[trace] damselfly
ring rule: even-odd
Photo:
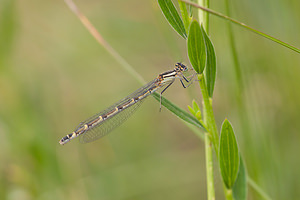
[[[99,113],[80,123],[73,133],[71,133],[62,138],[59,142],[61,145],[65,144],[76,137],[80,136],[80,143],[86,143],[91,142],[100,138],[104,136],[121,124],[139,107],[144,99],[157,90],[164,87],[164,88],[160,94],[161,95],[178,77],[181,82],[183,87],[186,88],[186,87],[183,81],[190,82],[192,78],[188,80],[184,75],[183,72],[185,72],[189,69],[182,63],[177,63],[174,70],[169,71],[159,74],[157,78],[137,90],[125,98],[114,104],[105,110]]]

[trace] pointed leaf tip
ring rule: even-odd
[[[169,23],[179,35],[181,35],[185,40],[187,37],[186,31],[182,20],[175,7],[171,0],[158,0],[159,5],[165,17]]]

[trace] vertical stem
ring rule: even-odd
[[[233,196],[232,189],[226,189],[226,193],[225,191],[226,195],[226,199],[229,200],[234,200]]]
[[[207,12],[202,11],[204,10],[198,10],[198,17],[200,24],[202,23],[205,28],[205,29],[207,32],[208,34],[209,26],[209,13]],[[208,8],[209,6],[209,0],[198,0],[198,4],[203,7]]]
[[[206,167],[207,183],[207,187],[208,199],[210,200],[214,200],[215,198],[214,182],[213,169],[213,167],[212,146],[214,145],[216,153],[218,152],[218,147],[217,149],[218,143],[218,139],[215,138],[218,137],[218,136],[216,132],[211,130],[216,130],[216,127],[214,118],[211,105],[209,98],[207,89],[206,87],[205,78],[203,74],[199,74],[198,77],[199,83],[203,98],[203,107],[204,123],[208,129],[208,131],[205,135],[205,141],[206,163]]]
[[[205,133],[205,150],[206,162],[206,166],[207,184],[207,195],[209,200],[213,200],[215,199],[214,184],[213,167],[212,150],[212,142],[211,144],[209,133]]]
[[[209,97],[205,81],[205,78],[203,74],[199,74],[198,77],[199,83],[203,98],[204,114],[205,117],[204,122],[210,134],[211,139],[214,146],[215,151],[218,158],[219,137],[214,117],[211,100]]]
[[[203,98],[203,111],[204,123],[208,129],[208,131],[205,135],[205,142],[206,164],[207,187],[208,200],[215,200],[214,178],[213,173],[213,162],[212,149],[212,145],[214,145],[216,153],[217,153],[216,137],[217,133],[216,134],[211,130],[216,130],[215,122],[209,97],[205,81],[205,78],[203,74],[199,74],[198,77],[199,82]],[[200,23],[202,23],[206,31],[208,32],[209,28],[208,18],[208,13],[201,10],[201,12],[199,9],[198,14],[198,19]],[[198,0],[198,4],[208,8],[209,5],[209,0]]]

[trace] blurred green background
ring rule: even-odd
[[[105,108],[140,87],[136,80],[124,71],[120,65],[96,42],[62,0],[45,1],[33,0],[24,1],[8,0],[0,0],[0,199],[18,200],[37,199],[112,199],[206,199],[206,187],[204,143],[165,108],[159,113],[159,105],[151,96],[131,119],[108,136],[95,142],[83,145],[75,140],[64,146],[58,144],[59,139],[74,129],[79,122]],[[245,86],[242,95],[245,109],[241,110],[237,102],[237,88],[227,31],[227,22],[212,16],[210,34],[217,53],[217,77],[214,95],[214,111],[219,128],[224,118],[228,118],[234,127],[238,142],[250,176],[274,199],[296,199],[300,197],[300,174],[299,170],[300,158],[299,153],[300,131],[300,58],[298,54],[238,27],[234,26],[236,43]],[[148,82],[160,73],[173,68],[174,63],[181,61],[188,64],[185,42],[173,31],[164,18],[156,1],[111,1],[77,0],[77,5],[92,22],[111,46],[115,48]],[[233,17],[260,30],[300,47],[299,0],[246,0],[231,2],[232,13]],[[184,90],[179,83],[175,83],[164,95],[185,110],[194,98],[200,103],[201,97],[198,84]],[[222,182],[216,171],[216,187],[217,199],[224,199]],[[224,13],[224,1],[211,1],[211,8]],[[249,186],[249,200],[262,198]]]

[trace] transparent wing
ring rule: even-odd
[[[119,113],[107,119],[101,123],[88,130],[79,137],[79,141],[82,143],[86,143],[94,141],[101,138],[109,133],[115,128],[119,126],[125,121],[136,111],[138,107],[142,104],[143,100],[142,100],[138,102],[125,109]]]
[[[82,143],[86,143],[91,142],[100,138],[108,134],[108,133],[128,119],[141,104],[144,101],[142,100],[139,101],[129,106],[112,116],[106,119],[100,123],[90,128],[80,136],[79,141]],[[156,88],[152,91],[154,91],[158,88],[156,84],[158,79],[154,79],[154,80],[145,85],[134,92],[128,96],[109,107],[101,112],[96,114],[88,119],[80,123],[78,127],[74,130],[76,130],[85,124],[88,124],[93,121],[102,116],[114,110],[115,110],[116,107],[121,106],[127,103],[132,100],[132,99],[141,95],[145,93],[151,88]],[[144,97],[149,96],[150,92],[149,94]]]
[[[118,107],[123,105],[129,102],[134,98],[141,96],[145,94],[145,96],[140,100],[132,104],[113,115],[107,118],[101,122],[89,128],[83,133],[80,135],[79,140],[82,143],[86,143],[94,141],[101,138],[109,133],[115,128],[119,126],[131,116],[141,104],[146,97],[151,94],[146,92],[151,89],[152,93],[153,92],[175,80],[171,79],[160,83],[160,85],[157,85],[159,79],[154,79],[154,80],[145,85],[134,92],[125,98],[121,100],[109,107],[103,111],[95,115],[80,123],[78,127],[75,130],[75,131],[86,124],[89,124],[99,118],[99,116],[102,116],[113,111]]]
[[[112,105],[106,109],[96,114],[89,118],[84,121],[83,121],[77,126],[75,130],[76,130],[81,126],[84,124],[88,123],[94,120],[100,116],[101,116],[113,110],[117,107],[124,104],[125,103],[147,91],[150,88],[154,86],[157,81],[157,79],[154,79],[154,80],[148,83],[142,87],[138,89],[131,94],[126,97],[123,99],[122,99],[116,103]]]

